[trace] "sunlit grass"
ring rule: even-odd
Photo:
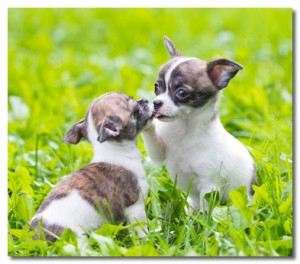
[[[9,9],[9,26],[8,119],[9,123],[8,152],[8,186],[9,256],[121,256],[189,256],[291,256],[293,252],[292,171],[292,10],[288,9]],[[255,187],[254,204],[248,206],[243,188],[230,192],[230,199],[226,205],[220,205],[213,194],[208,199],[214,200],[212,210],[204,213],[185,214],[186,196],[169,180],[166,168],[156,168],[147,160],[142,140],[138,142],[144,158],[144,164],[150,188],[146,202],[148,234],[143,240],[120,226],[106,225],[90,234],[88,249],[78,248],[76,237],[67,230],[55,244],[41,240],[33,241],[28,223],[49,191],[62,177],[89,162],[92,156],[91,146],[85,141],[73,147],[62,143],[63,134],[77,121],[85,115],[86,108],[93,99],[108,91],[121,91],[137,98],[145,97],[149,99],[154,98],[153,87],[159,67],[169,58],[161,40],[165,34],[173,39],[178,49],[184,54],[208,60],[221,57],[232,59],[245,66],[223,92],[219,112],[223,123],[227,130],[247,145],[256,162],[260,187]],[[133,225],[125,228],[131,230]]]

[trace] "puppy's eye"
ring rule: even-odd
[[[155,90],[155,94],[157,94],[159,92],[160,88],[158,83],[156,83],[154,84]]]
[[[177,90],[176,95],[179,99],[184,99],[189,95],[187,91],[185,89],[181,88]]]

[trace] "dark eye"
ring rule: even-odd
[[[179,99],[184,99],[189,95],[187,91],[185,89],[181,88],[177,90],[176,95]]]
[[[154,84],[155,90],[155,94],[157,94],[159,92],[160,88],[158,83],[156,83]]]

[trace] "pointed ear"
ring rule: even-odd
[[[173,43],[168,37],[164,36],[163,39],[164,44],[168,51],[170,58],[172,58],[177,56],[181,56],[181,53],[180,52],[176,50],[175,45]]]
[[[103,142],[110,138],[113,138],[119,136],[122,130],[122,122],[120,118],[116,116],[112,116],[110,117],[106,117],[102,123],[100,127],[99,135],[97,139],[101,144]]]
[[[86,124],[86,120],[84,119],[83,119],[78,122],[67,132],[62,140],[62,142],[68,143],[71,144],[76,144],[80,141],[82,137],[87,138]]]
[[[226,87],[231,79],[235,76],[238,71],[243,69],[244,68],[240,65],[230,60],[226,59],[219,59],[207,63],[207,72],[214,85],[220,90]]]

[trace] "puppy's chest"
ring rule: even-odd
[[[201,165],[199,167],[205,169],[210,162],[209,155],[210,150],[205,147],[205,143],[198,140],[194,140],[191,138],[185,137],[181,139],[183,140],[177,142],[177,144],[167,146],[166,151],[166,164],[171,174],[183,174],[187,175],[191,174],[195,176],[196,173],[201,173],[198,168],[195,172],[195,164]]]
[[[217,137],[212,135],[215,132],[202,133],[195,129],[189,130],[185,128],[178,126],[177,129],[173,128],[169,128],[169,133],[163,131],[160,136],[166,147],[166,165],[171,177],[175,178],[177,176],[178,183],[182,186],[187,186],[192,177],[203,177],[208,178],[213,175],[218,165],[219,161],[218,155],[222,152],[221,147],[216,141]],[[173,132],[172,136],[169,135]]]

